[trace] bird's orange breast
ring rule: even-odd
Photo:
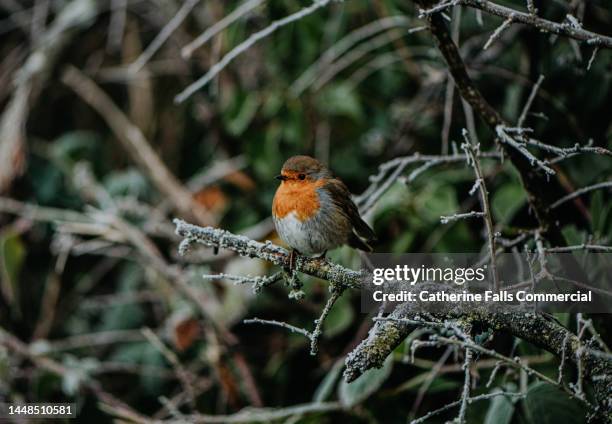
[[[314,182],[304,181],[293,181],[284,181],[278,188],[274,197],[272,211],[276,217],[282,219],[292,212],[295,212],[297,218],[301,221],[308,219],[315,215],[320,210],[320,201],[316,190],[325,183],[322,179]]]

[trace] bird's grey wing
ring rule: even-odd
[[[329,191],[332,200],[339,209],[347,216],[353,227],[357,235],[369,242],[373,242],[376,241],[376,236],[374,232],[364,220],[360,217],[358,209],[352,200],[348,189],[344,183],[338,179],[334,178],[324,185],[323,188]]]

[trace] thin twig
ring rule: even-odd
[[[599,47],[595,47],[591,55],[587,65],[587,71],[589,71],[590,70],[599,50]]]
[[[448,216],[442,216],[440,217],[440,221],[442,224],[446,224],[455,221],[464,219],[473,218],[484,217],[484,213],[483,212],[471,211],[472,212],[456,214]]]
[[[185,0],[180,8],[171,20],[166,24],[155,38],[132,64],[130,64],[128,70],[130,73],[134,74],[141,70],[145,65],[163,44],[186,18],[194,7],[198,4],[200,0]]]
[[[592,32],[576,26],[563,23],[558,23],[541,18],[534,14],[521,12],[514,9],[485,0],[453,0],[455,1],[445,3],[420,12],[420,16],[427,16],[441,11],[451,6],[462,5],[472,7],[493,15],[508,19],[512,16],[515,22],[535,27],[544,32],[566,36],[576,40],[586,42],[591,45],[608,48],[612,48],[612,37]]]
[[[322,327],[324,322],[336,301],[339,299],[343,292],[343,288],[336,288],[335,286],[331,286],[331,293],[330,297],[327,301],[325,306],[319,318],[315,322],[315,327],[310,336],[311,340],[311,355],[316,355],[318,351],[318,345],[319,339],[322,333]]]
[[[117,51],[120,47],[123,40],[123,36],[125,29],[127,10],[127,0],[111,0],[111,18],[109,24],[106,49],[112,51]]]
[[[578,197],[586,193],[596,190],[604,188],[612,188],[612,180],[604,182],[585,187],[575,191],[561,198],[550,205],[550,209],[554,209],[570,200]]]
[[[461,397],[461,401],[459,414],[456,420],[461,424],[465,423],[465,419],[467,410],[467,406],[470,393],[471,378],[470,369],[473,353],[471,349],[467,348],[465,350],[465,360],[463,365],[464,373],[464,380],[462,393]]]
[[[202,205],[195,201],[192,195],[170,171],[152,148],[140,129],[129,121],[123,113],[103,91],[92,81],[74,67],[68,67],[62,77],[62,81],[73,90],[87,103],[100,113],[134,161],[140,165],[160,191],[173,201],[176,208],[183,214],[187,216],[195,216],[201,224],[206,224],[214,223],[214,219],[208,211],[204,209]]]
[[[544,79],[544,75],[541,74],[537,81],[534,85],[526,102],[523,108],[518,120],[517,125],[520,128],[522,128],[528,113],[539,89]]]
[[[487,41],[483,47],[483,50],[485,50],[498,39],[500,38],[505,29],[507,29],[514,21],[514,16],[510,15],[492,34]]]
[[[556,173],[553,169],[549,167],[546,161],[543,161],[534,156],[522,143],[516,140],[510,135],[505,127],[500,125],[496,127],[496,132],[500,140],[504,143],[512,147],[522,154],[529,161],[531,165],[536,165],[550,175],[555,175]]]
[[[163,355],[173,368],[178,379],[179,379],[192,407],[195,407],[195,392],[192,383],[192,377],[181,363],[176,354],[165,345],[157,335],[150,328],[146,327],[141,330],[142,334],[149,342],[152,345]]]
[[[272,422],[295,416],[301,416],[307,414],[322,413],[342,410],[342,405],[338,402],[313,402],[310,403],[281,408],[245,408],[244,410],[231,415],[214,415],[194,414],[185,416],[187,422],[194,423],[209,423],[213,424],[220,423],[226,423],[231,424],[235,423],[256,422]],[[169,424],[176,424],[185,423],[184,419],[175,421],[169,421]]]
[[[296,79],[290,88],[290,93],[297,98],[314,80],[316,75],[323,69],[332,64],[335,60],[361,41],[383,31],[393,28],[409,26],[410,21],[404,16],[390,16],[374,21],[352,31],[330,47]]]
[[[274,320],[266,320],[258,318],[253,318],[249,319],[244,319],[243,322],[245,324],[256,324],[269,325],[281,327],[286,329],[294,333],[298,333],[303,335],[309,339],[311,339],[311,333],[303,328],[297,327],[287,323]]]
[[[469,140],[467,130],[463,129],[463,135],[466,142],[462,144],[462,148],[470,158],[469,163],[474,170],[480,194],[482,213],[486,228],[488,243],[488,247],[491,266],[491,272],[493,280],[493,287],[495,291],[499,291],[499,284],[497,272],[496,259],[495,233],[488,196],[488,192],[484,180],[484,176],[481,169],[480,164],[474,149]]]
[[[494,398],[498,396],[504,396],[512,398],[523,398],[525,395],[522,393],[506,392],[498,391],[500,392],[489,393],[467,398],[467,403],[471,403],[482,400],[488,400]],[[417,419],[410,421],[410,424],[419,424],[423,423],[428,420],[432,417],[462,404],[462,400],[459,400],[449,403],[438,409],[431,411],[423,416]]]
[[[548,253],[561,253],[577,251],[581,250],[585,250],[599,252],[607,252],[612,253],[612,246],[597,245],[589,244],[583,244],[581,245],[574,245],[570,246],[558,247],[547,248],[544,250]]]
[[[535,15],[536,15],[538,11],[535,6],[533,0],[526,0],[527,2],[527,8],[530,14]]]
[[[47,357],[35,354],[30,347],[2,328],[0,328],[0,344],[7,347],[13,353],[29,360],[39,368],[66,379],[68,375],[74,376],[75,370],[69,369],[61,363]],[[142,415],[123,402],[104,390],[99,382],[84,373],[80,374],[82,386],[94,394],[101,401],[99,408],[103,410],[112,409],[117,414],[128,420],[141,424],[151,423],[153,421],[148,417]]]
[[[194,40],[181,49],[181,54],[183,58],[188,59],[192,56],[193,52],[207,42],[217,34],[241,18],[260,5],[265,0],[247,0],[227,15],[208,28]]]
[[[255,44],[262,39],[270,35],[280,28],[299,20],[313,13],[319,9],[326,6],[331,0],[315,0],[311,5],[303,8],[299,11],[274,22],[265,28],[253,34],[246,40],[238,45],[225,55],[221,60],[211,67],[207,73],[186,88],[174,98],[176,103],[182,103],[192,95],[206,85],[230,63],[236,58]]]

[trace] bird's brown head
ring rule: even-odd
[[[324,165],[316,159],[308,156],[301,155],[289,158],[284,164],[279,175],[275,177],[283,182],[296,183],[309,183],[322,179],[331,178],[332,175],[325,165]]]

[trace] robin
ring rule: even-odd
[[[375,233],[361,217],[346,185],[332,174],[330,170],[319,161],[309,156],[293,156],[284,163],[280,175],[275,177],[282,182],[275,193],[272,209],[273,220],[279,237],[292,249],[289,268],[293,268],[296,253],[314,256],[324,257],[327,251],[345,244],[370,253],[372,249],[369,243],[376,241]]]

